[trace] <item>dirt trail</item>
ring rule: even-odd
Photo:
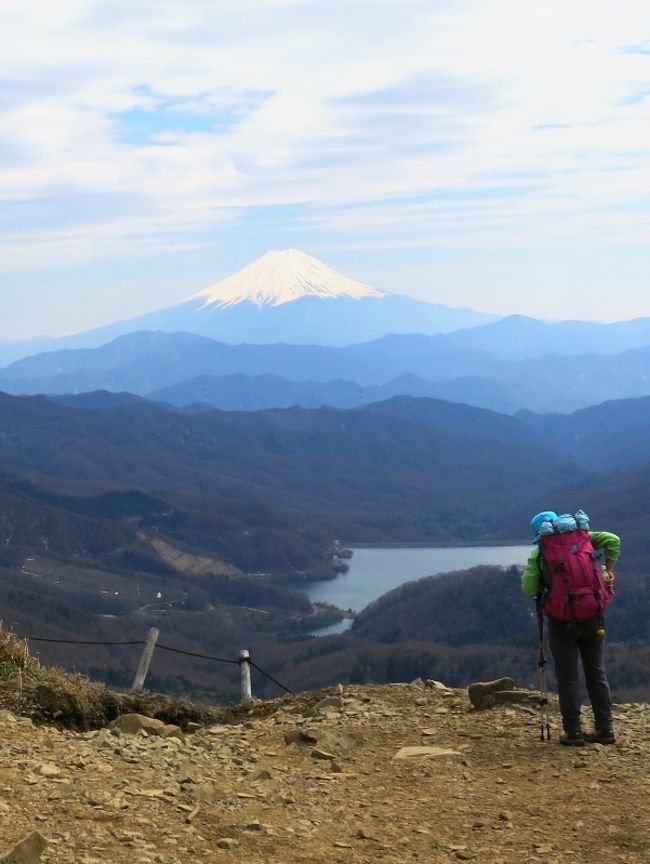
[[[591,745],[580,750],[538,741],[537,716],[525,706],[499,707],[483,712],[471,711],[466,691],[427,687],[420,684],[337,688],[240,708],[227,725],[207,725],[182,739],[115,734],[107,729],[81,733],[39,725],[5,710],[0,715],[0,853],[35,829],[49,842],[40,860],[48,864],[202,864],[230,861],[252,864],[471,861],[493,864],[618,862],[645,864],[650,858],[650,778],[648,774],[650,707],[646,705],[617,706],[617,747]],[[406,758],[394,758],[403,747],[429,749],[406,752]]]

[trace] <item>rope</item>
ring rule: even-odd
[[[130,641],[94,641],[78,640],[52,639],[27,635],[23,638],[33,641],[46,642],[60,644],[96,645],[143,645],[147,643],[144,640]]]
[[[52,639],[28,635],[23,638],[33,641],[45,642],[57,644],[96,645],[106,646],[125,645],[143,645],[147,644],[145,640],[121,641],[100,641],[82,640]],[[235,665],[239,665],[240,660],[233,660],[195,652],[188,651],[157,643],[155,647],[174,653],[195,658]],[[295,695],[294,691],[288,688],[248,658],[249,665],[290,695]]]
[[[278,681],[272,676],[268,673],[263,670],[256,664],[251,660],[249,660],[251,666],[282,689],[291,695],[295,695],[294,691],[293,691],[286,687]]]
[[[239,661],[211,656],[199,653],[191,652],[157,643],[155,647],[175,653],[196,658],[237,665]]]

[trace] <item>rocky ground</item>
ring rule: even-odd
[[[558,745],[556,723],[552,742],[540,742],[537,712],[526,705],[502,705],[483,711],[472,710],[466,691],[450,690],[429,681],[405,685],[336,688],[254,705],[228,716],[229,723],[192,724],[181,738],[148,733],[135,722],[136,734],[107,729],[78,732],[35,723],[15,711],[0,711],[0,854],[35,830],[48,842],[44,849],[18,850],[10,860],[24,864],[40,861],[50,864],[208,864],[232,861],[252,864],[470,861],[492,864],[619,862],[638,864],[650,861],[650,776],[648,772],[650,705],[617,706],[617,745],[567,748]]]

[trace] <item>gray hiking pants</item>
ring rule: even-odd
[[[565,732],[576,732],[581,728],[580,713],[582,699],[578,671],[578,658],[580,657],[588,693],[594,716],[595,727],[601,730],[612,727],[611,695],[604,664],[604,636],[597,634],[599,620],[595,618],[584,621],[573,621],[567,622],[548,617],[549,640],[556,671],[560,709]]]

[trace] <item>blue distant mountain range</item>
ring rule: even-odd
[[[431,397],[512,413],[522,409],[544,412],[567,412],[611,399],[650,396],[650,318],[608,324],[574,321],[549,323],[523,316],[501,318],[384,293],[342,275],[296,249],[268,253],[242,270],[175,306],[64,339],[0,346],[0,357],[24,355],[0,371],[0,388],[11,394],[68,394],[101,390],[130,393],[182,407],[251,410],[288,406],[349,408],[400,395]]]

